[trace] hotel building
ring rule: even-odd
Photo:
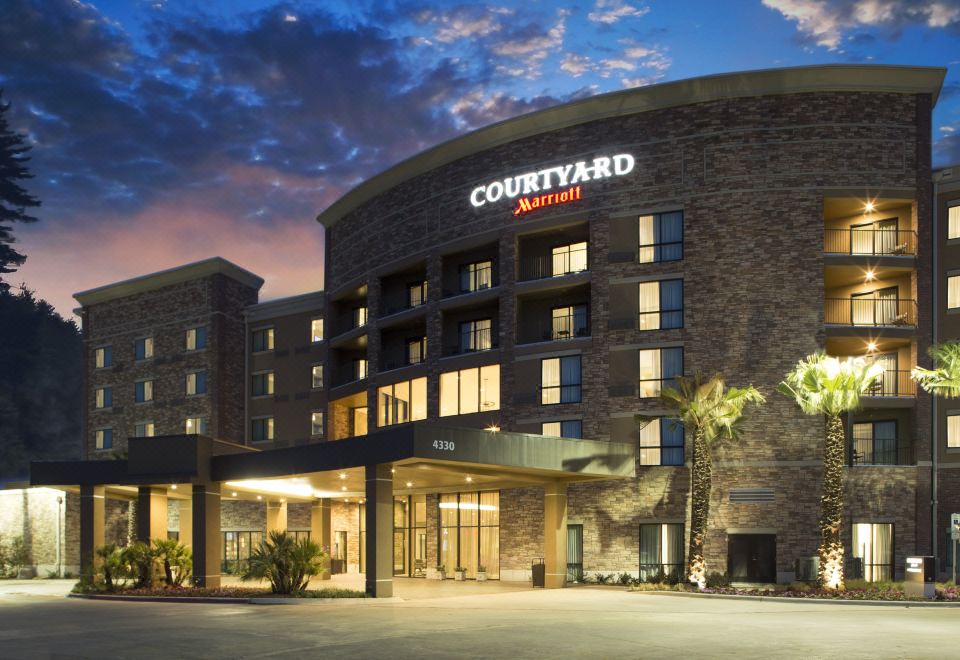
[[[790,581],[816,555],[824,421],[802,413],[774,388],[799,359],[819,349],[836,356],[864,356],[885,368],[859,410],[846,416],[845,529],[850,574],[878,580],[900,577],[906,555],[935,553],[946,567],[949,516],[960,504],[960,406],[918,392],[908,374],[932,344],[960,334],[960,167],[931,172],[931,114],[945,74],[942,68],[837,65],[738,73],[679,81],[597,96],[501,122],[435,147],[370,178],[319,214],[326,231],[324,291],[258,303],[261,278],[219,257],[76,294],[88,353],[85,461],[32,464],[33,485],[63,488],[78,504],[79,540],[66,551],[84,565],[104,540],[125,538],[129,510],[136,506],[136,537],[176,537],[193,547],[196,582],[217,585],[270,529],[309,534],[331,550],[334,572],[363,572],[372,595],[391,595],[393,576],[434,577],[438,566],[506,580],[527,579],[542,560],[547,587],[558,587],[577,574],[628,572],[644,579],[681,574],[688,537],[690,447],[681,428],[665,419],[640,427],[636,415],[665,416],[658,394],[677,375],[721,373],[730,385],[756,385],[768,400],[745,421],[742,440],[715,447],[710,525],[706,546],[708,569],[747,582]]]

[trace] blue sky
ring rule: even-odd
[[[30,190],[44,201],[37,224],[16,229],[29,262],[10,280],[26,282],[65,314],[72,308],[71,292],[220,253],[266,277],[265,298],[322,287],[323,233],[314,216],[361,180],[427,147],[492,122],[587,95],[720,72],[811,64],[861,62],[943,66],[949,73],[933,122],[934,164],[960,163],[960,0],[732,0],[727,2],[614,0],[495,2],[274,2],[266,0],[145,1],[3,0],[4,20],[0,21],[0,86],[13,105],[12,122],[34,144]]]

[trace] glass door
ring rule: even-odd
[[[898,220],[894,218],[878,221],[875,225],[876,232],[875,245],[875,253],[885,255],[898,253]]]
[[[850,229],[851,254],[874,254],[874,226],[872,222],[867,224],[853,225]]]
[[[890,287],[876,291],[876,321],[878,325],[892,325],[896,323],[898,315],[898,291],[897,287]]]
[[[576,580],[578,576],[583,574],[583,528],[582,524],[573,524],[567,526],[567,580],[570,581]]]
[[[403,575],[408,574],[407,559],[408,525],[408,496],[394,497],[394,522],[393,545],[393,575]]]

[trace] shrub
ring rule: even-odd
[[[96,577],[102,578],[103,585],[106,591],[111,592],[115,590],[118,585],[118,580],[124,577],[126,573],[122,551],[114,544],[107,544],[96,549],[95,553],[99,561],[99,565]]]
[[[0,539],[0,578],[6,577],[9,570],[9,556],[5,545],[1,536]]]
[[[169,586],[181,586],[190,574],[192,567],[192,554],[189,548],[171,539],[154,539],[153,544],[152,554],[162,565],[165,583]]]
[[[31,563],[30,552],[30,548],[25,542],[23,536],[16,536],[11,540],[7,553],[7,558],[8,570],[15,578],[20,570]]]
[[[730,581],[728,576],[724,573],[716,572],[712,572],[707,575],[706,580],[708,588],[724,588],[730,586]]]
[[[247,567],[242,576],[242,580],[268,579],[273,593],[299,595],[304,591],[309,583],[309,577],[319,574],[325,570],[325,565],[328,555],[314,542],[308,539],[295,540],[293,536],[281,531],[272,531],[259,547],[251,552]]]
[[[134,582],[134,588],[150,587],[153,583],[154,561],[154,555],[150,546],[144,542],[137,541],[124,548],[120,553],[126,573]]]
[[[629,585],[632,581],[632,574],[625,572],[621,572],[617,577],[617,583],[623,585]]]
[[[583,571],[579,569],[574,572],[573,581],[577,583],[587,583],[587,578]]]

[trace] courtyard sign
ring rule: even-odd
[[[595,158],[591,161],[583,161],[521,174],[488,183],[477,187],[471,192],[470,202],[476,208],[505,199],[519,198],[513,215],[519,216],[543,207],[571,202],[582,198],[582,190],[581,183],[610,177],[626,175],[633,171],[635,163],[634,157],[629,154],[619,154],[612,156],[603,156]],[[553,189],[554,185],[566,189],[555,193],[543,193]]]

